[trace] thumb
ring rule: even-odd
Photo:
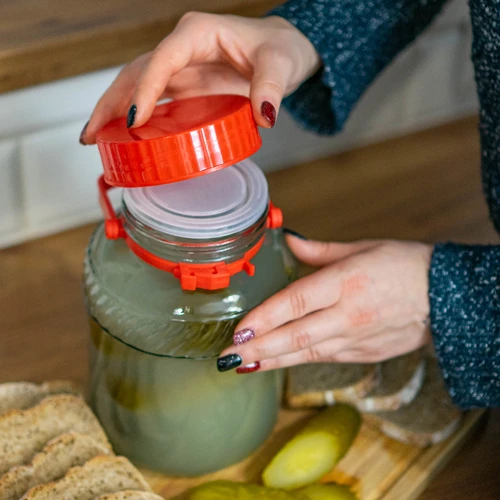
[[[362,241],[350,243],[344,243],[326,242],[305,240],[293,235],[288,234],[286,238],[289,246],[294,255],[305,264],[316,267],[321,267],[329,264],[335,261],[340,260],[353,254],[364,250],[374,245],[374,241]]]
[[[275,124],[280,105],[293,73],[293,63],[290,57],[285,53],[271,46],[263,46],[258,50],[254,66],[254,72],[251,85],[250,94],[254,116],[257,124],[265,128],[272,128]]]

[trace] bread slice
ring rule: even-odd
[[[94,500],[105,494],[128,490],[138,490],[148,492],[153,492],[141,473],[124,457],[106,456],[99,456],[92,459],[82,466],[71,468],[63,478],[57,481],[37,486],[31,489],[23,496],[21,500]]]
[[[70,395],[58,395],[47,397],[34,407],[24,410],[11,410],[0,416],[0,474],[4,474],[13,466],[24,464],[32,458],[34,454],[42,450],[47,442],[63,433],[71,431],[90,436],[110,450],[111,448],[106,436],[97,419],[81,397]]]
[[[390,411],[394,411],[409,403],[416,397],[422,386],[425,372],[425,359],[423,351],[419,350],[381,363],[380,370],[381,379],[379,385],[372,390],[369,394],[357,401],[353,402],[358,409],[363,412]]]
[[[164,500],[164,498],[154,493],[132,490],[128,490],[119,492],[108,494],[100,496],[97,500]]]
[[[0,477],[0,500],[18,500],[27,491],[34,486],[59,479],[65,475],[72,466],[83,465],[94,456],[112,454],[108,447],[98,442],[89,436],[75,433],[67,433],[59,436],[48,443],[41,452],[35,455],[30,464],[23,466],[14,467]]]
[[[422,389],[414,400],[408,405],[403,407],[397,411],[368,413],[363,416],[366,424],[378,429],[388,436],[402,442],[423,447],[443,441],[451,435],[459,426],[462,414],[454,405],[446,389],[437,361],[427,356],[425,375]]]
[[[79,394],[77,385],[70,381],[63,381],[55,380],[39,384],[27,382],[16,382],[0,384],[0,415],[12,409],[26,409],[39,403],[41,400],[50,395],[61,394]]]
[[[322,407],[326,405],[332,405],[338,401],[354,403],[365,396],[377,386],[379,378],[379,370],[376,364],[349,364],[327,363],[298,365],[289,369],[286,394],[286,402],[290,408],[305,408]]]

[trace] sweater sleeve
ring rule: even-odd
[[[500,246],[472,246],[451,244],[436,245],[433,255],[430,273],[431,327],[435,348],[441,368],[451,396],[456,404],[464,408],[500,406]]]
[[[270,13],[286,18],[309,38],[322,58],[323,68],[284,101],[284,105],[302,126],[323,134],[333,134],[342,128],[354,106],[368,86],[402,49],[424,30],[445,3],[439,0],[290,0]],[[472,246],[440,243],[434,249],[430,272],[431,329],[438,359],[450,393],[456,404],[464,408],[500,406],[500,246]],[[483,185],[493,222],[500,231],[500,49],[500,12],[497,0],[469,0],[473,32],[472,54],[481,109],[480,122]]]
[[[444,0],[290,0],[269,13],[285,18],[302,32],[313,43],[323,62],[322,69],[284,100],[284,105],[300,125],[319,134],[333,134],[341,130],[357,102],[367,88],[380,72],[393,60],[395,56],[411,42],[427,27],[444,4]]]
[[[451,395],[456,403],[464,408],[481,407],[500,407],[500,246],[471,246],[446,244],[435,247],[430,274],[431,325],[438,358]],[[472,55],[480,105],[480,131],[482,150],[482,170],[483,186],[493,223],[500,231],[500,105],[500,80],[499,76],[500,60],[500,14],[498,0],[469,0],[473,35]]]

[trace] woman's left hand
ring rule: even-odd
[[[289,235],[287,239],[291,249],[300,261],[321,269],[295,282],[266,301],[246,316],[238,326],[234,346],[227,348],[218,360],[220,371],[240,366],[238,372],[246,372],[244,366],[259,362],[261,371],[306,363],[323,362],[369,363],[382,361],[414,350],[430,342],[430,333],[427,320],[429,315],[428,276],[433,247],[422,243],[381,240],[362,241],[353,243],[325,243],[305,240]]]

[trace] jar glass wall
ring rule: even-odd
[[[117,452],[126,455],[141,465],[173,475],[198,475],[219,469],[244,459],[264,441],[274,426],[281,401],[283,374],[278,371],[239,375],[233,372],[219,373],[216,367],[216,356],[231,343],[235,326],[243,316],[263,301],[290,283],[295,278],[295,262],[287,248],[281,230],[266,230],[264,244],[252,262],[256,267],[255,277],[241,273],[233,276],[229,287],[215,291],[197,290],[193,292],[183,291],[176,277],[147,264],[134,255],[122,240],[106,240],[102,224],[96,231],[89,245],[85,263],[85,294],[91,329],[91,396],[92,404]]]

